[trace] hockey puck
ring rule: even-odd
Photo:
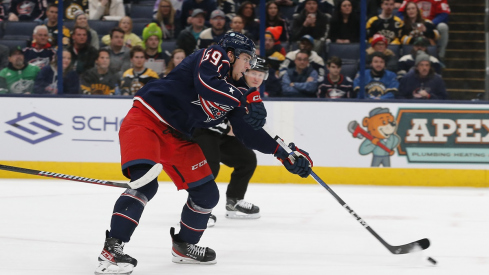
[[[430,257],[428,257],[427,260],[434,265],[438,264],[437,263],[437,261]]]

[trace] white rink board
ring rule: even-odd
[[[0,101],[0,117],[4,120],[0,124],[0,161],[48,161],[71,162],[95,162],[118,163],[120,159],[118,136],[119,125],[132,105],[132,99],[100,98],[65,98],[3,97]],[[294,141],[297,145],[310,153],[314,160],[315,166],[326,167],[370,167],[372,155],[359,155],[359,148],[362,140],[354,138],[347,128],[350,121],[357,121],[361,125],[364,118],[376,107],[388,108],[394,117],[398,118],[400,109],[422,109],[432,108],[457,111],[481,110],[489,113],[489,107],[485,105],[459,104],[415,104],[372,102],[361,103],[357,102],[265,101],[268,112],[267,129],[272,133],[278,134],[287,142]],[[402,168],[488,169],[489,154],[470,159],[475,161],[447,163],[435,161],[421,162],[409,162],[405,155],[400,155],[398,148],[390,159],[391,167]],[[465,125],[465,135],[469,138],[479,134],[481,140],[489,139],[484,119],[474,118],[481,125]],[[273,157],[258,154],[258,165],[279,165]],[[468,152],[484,150],[489,144],[484,141],[476,144],[477,149],[468,149]],[[465,117],[452,120],[459,124]],[[49,138],[53,131],[60,134]],[[447,115],[441,115],[441,119],[447,119]],[[453,148],[453,153],[461,149]],[[34,116],[22,118],[29,114]],[[461,129],[457,128],[455,136]],[[13,122],[17,117],[19,121]]]

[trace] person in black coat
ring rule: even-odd
[[[304,10],[300,13],[298,17],[294,19],[291,30],[291,41],[297,41],[305,35],[311,35],[315,40],[319,40],[326,36],[327,27],[329,20],[327,16],[323,13],[318,10],[318,4],[317,0],[306,0]]]
[[[359,19],[357,13],[353,12],[353,6],[351,0],[342,0],[337,4],[330,26],[330,30],[329,39],[334,43],[358,43],[360,34],[360,24]]]

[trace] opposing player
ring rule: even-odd
[[[235,219],[255,219],[260,218],[259,207],[243,200],[250,180],[257,166],[257,160],[254,151],[246,147],[239,139],[235,137],[227,118],[222,123],[213,127],[202,129],[195,129],[193,136],[193,140],[199,144],[215,178],[219,173],[221,161],[226,166],[233,168],[230,181],[227,187],[226,194],[226,218]],[[267,78],[269,69],[265,62],[261,57],[257,57],[257,64],[252,68],[247,70],[242,78],[237,81],[230,79],[229,82],[233,84],[244,92],[253,87],[257,88],[261,86],[263,82]],[[208,227],[214,225],[217,219],[212,213],[209,220]]]
[[[261,128],[265,123],[266,111],[258,92],[252,89],[245,94],[226,81],[226,77],[238,80],[247,69],[254,65],[256,59],[254,43],[241,33],[230,32],[216,45],[197,51],[182,61],[166,78],[149,83],[136,93],[133,106],[123,121],[119,134],[121,150],[122,173],[133,181],[143,178],[153,166],[161,162],[165,170],[179,190],[184,188],[188,193],[188,199],[181,212],[180,232],[176,235],[174,228],[170,229],[173,245],[172,250],[173,262],[193,264],[216,264],[216,252],[210,248],[196,245],[206,228],[210,213],[219,201],[219,193],[210,168],[199,146],[189,140],[195,128],[207,128],[219,124],[227,117],[233,126],[235,135],[249,147],[279,158],[290,172],[306,178],[310,173],[312,162],[307,153],[291,146],[300,157],[290,161],[288,154]],[[127,189],[115,203],[111,220],[111,230],[107,231],[104,245],[95,274],[130,274],[137,264],[137,260],[123,252],[124,243],[128,243],[139,222],[144,208],[157,192],[158,183],[155,177],[146,185],[137,189]]]

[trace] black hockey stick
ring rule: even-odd
[[[30,169],[5,165],[0,165],[0,169],[13,172],[28,174],[54,178],[95,184],[110,186],[128,188],[135,189],[141,187],[145,185],[157,177],[161,173],[162,169],[162,165],[158,163],[153,166],[144,176],[137,180],[132,182],[126,183],[122,183],[103,180],[94,179],[83,177],[69,175],[51,172]]]
[[[311,176],[333,196],[359,223],[365,228],[393,254],[405,254],[416,251],[420,249],[424,250],[430,246],[430,242],[427,238],[421,239],[417,241],[402,245],[398,246],[393,246],[389,244],[381,237],[368,225],[364,219],[363,219],[349,206],[318,176],[312,170]],[[289,158],[294,158],[295,154],[284,142],[278,135],[274,138],[281,147],[290,155]]]

